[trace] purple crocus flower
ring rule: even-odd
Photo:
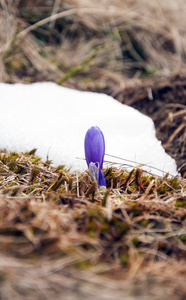
[[[85,136],[84,146],[85,150],[85,156],[86,160],[90,173],[90,174],[92,181],[97,181],[99,186],[105,186],[106,188],[106,183],[104,175],[102,170],[105,151],[105,143],[104,136],[102,132],[99,127],[95,126],[91,126],[93,127],[89,128]]]

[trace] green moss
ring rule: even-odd
[[[31,158],[32,163],[36,165],[41,161],[41,158],[37,156],[35,156]]]
[[[67,168],[66,170],[66,165],[59,165],[56,170],[57,172],[63,170],[64,172],[68,172]]]
[[[166,185],[164,185],[159,188],[158,189],[159,194],[165,194],[169,191],[169,187]]]
[[[15,173],[18,174],[23,175],[27,173],[27,168],[26,170],[25,166],[22,165],[17,163],[16,161],[11,161],[8,165],[9,169]]]
[[[173,177],[172,179],[168,180],[167,177],[166,175],[164,178],[164,180],[159,179],[157,183],[159,187],[158,189],[158,193],[161,194],[165,194],[169,192],[172,192],[173,190],[177,190],[181,188],[182,187],[182,183],[179,181],[177,177]]]
[[[104,232],[109,232],[109,228],[110,230],[109,225],[108,223],[104,223],[103,225],[102,223],[101,230]]]
[[[88,217],[98,217],[98,219],[101,215],[102,217],[102,212],[100,207],[96,206],[92,206],[94,207],[90,207],[87,213],[88,215]]]
[[[173,177],[175,178],[171,179],[169,183],[172,188],[176,189],[176,190],[180,188],[181,184],[181,182],[179,181],[177,177]]]
[[[17,153],[6,153],[5,151],[5,155],[0,156],[0,159],[2,162],[3,163],[6,165],[13,163],[15,163],[17,159],[19,156]]]
[[[186,208],[186,197],[179,197],[181,198],[177,199],[175,206],[177,207],[181,207]]]
[[[136,247],[138,246],[139,242],[138,238],[136,237],[135,236],[132,240],[133,245]]]
[[[108,176],[114,177],[115,175],[112,167],[110,167],[105,170],[105,174],[103,175]]]
[[[123,265],[127,265],[129,261],[129,255],[126,253],[124,253],[120,255],[119,258],[121,262]]]
[[[141,222],[141,226],[145,227],[149,224],[149,220],[144,220]]]
[[[28,152],[25,152],[25,155],[35,155],[35,154],[37,150],[37,148],[34,148]]]
[[[186,235],[180,235],[179,238],[182,242],[186,242]]]
[[[12,72],[14,73],[21,72],[19,73],[26,71],[28,65],[28,61],[23,57],[19,56],[18,57],[14,55],[13,56],[11,60],[7,60],[7,62],[5,59],[5,65],[8,72]]]
[[[88,228],[87,227],[88,232],[93,231],[95,231],[97,226],[96,225],[94,221],[95,220],[91,220],[89,223]]]
[[[92,266],[90,262],[88,261],[78,261],[80,262],[76,262],[75,265],[77,268],[85,270],[86,269],[91,267]]]
[[[42,175],[41,178],[41,182],[44,182],[46,179],[44,175]]]

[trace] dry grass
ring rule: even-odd
[[[184,0],[176,1],[172,0],[156,1],[152,3],[147,0],[129,0],[124,3],[120,0],[116,1],[100,1],[96,5],[92,2],[87,2],[74,0],[45,2],[45,1],[34,1],[34,5],[27,1],[7,1],[0,1],[0,45],[1,65],[0,80],[11,82],[31,82],[41,80],[50,80],[58,82],[64,75],[84,62],[99,45],[104,46],[90,62],[72,78],[68,79],[67,85],[83,88],[103,88],[108,85],[115,90],[117,85],[117,90],[124,87],[126,77],[137,77],[149,75],[169,75],[184,69],[185,63],[186,35],[185,22],[186,4]]]
[[[77,299],[111,299],[136,299],[136,294],[142,299],[157,299],[171,295],[172,299],[181,299],[185,292],[184,279],[186,271],[184,264],[186,253],[186,228],[185,224],[186,208],[186,182],[177,178],[161,178],[143,173],[139,169],[128,172],[122,169],[107,168],[104,170],[108,191],[99,191],[91,181],[88,172],[71,173],[63,166],[56,168],[47,163],[43,163],[33,152],[29,154],[1,152],[0,171],[0,244],[1,257],[0,264],[1,271],[0,279],[2,299],[40,299],[41,295],[47,299],[53,296],[60,298],[58,294],[63,293],[67,299],[71,299],[76,295]]]
[[[88,172],[71,172],[63,166],[54,169],[49,162],[42,163],[33,152],[25,154],[0,151],[0,300],[17,299],[96,299],[157,300],[161,299],[181,300],[185,299],[186,217],[186,182],[184,178],[159,178],[136,169],[130,173],[123,169],[107,167],[104,171],[108,188],[105,192],[97,190],[96,184],[91,182]],[[185,24],[186,2],[182,0],[168,0],[160,1],[136,0],[118,1],[102,0],[95,5],[91,1],[75,0],[59,1],[49,1],[37,0],[33,2],[22,0],[0,0],[0,81],[13,83],[18,82],[28,83],[37,81],[50,80],[57,82],[65,78],[63,85],[81,89],[101,91],[113,94],[122,102],[135,106],[151,116],[157,125],[157,132],[164,143],[166,148],[176,159],[184,174],[185,148],[185,83],[177,80],[166,79],[162,82],[154,80],[145,83],[137,78],[167,76],[177,73],[184,73],[186,53],[186,29]]]

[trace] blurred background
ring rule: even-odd
[[[95,1],[73,0],[50,0],[46,1],[38,0],[33,1],[23,0],[0,0],[0,82],[20,82],[29,83],[37,81],[44,81],[65,82],[65,85],[69,85],[83,89],[91,89],[102,90],[109,87],[109,91],[115,92],[124,87],[126,79],[134,78],[166,76],[185,71],[186,55],[186,28],[185,24],[186,0],[157,0],[153,1],[143,0],[105,0]]]

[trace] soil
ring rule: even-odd
[[[155,124],[157,137],[161,142],[166,152],[175,159],[180,173],[185,179],[186,175],[186,146],[185,142],[186,138],[186,76],[182,77],[181,75],[176,75],[176,76],[157,79],[135,80],[131,84],[126,84],[126,88],[113,96],[122,103],[129,105],[152,118]],[[113,95],[111,91],[106,90],[105,92]]]

